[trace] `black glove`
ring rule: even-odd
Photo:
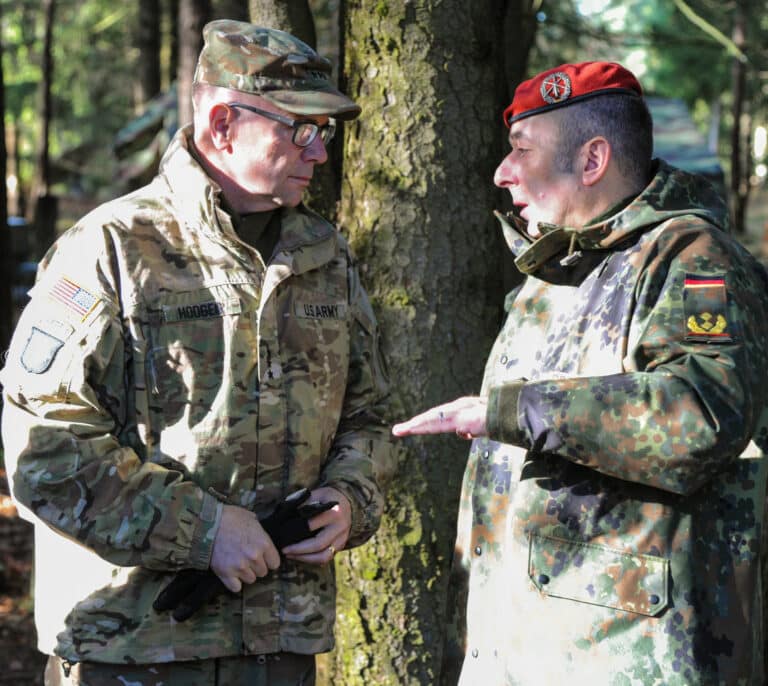
[[[184,621],[215,595],[228,589],[214,572],[210,570],[183,569],[174,578],[160,593],[152,605],[157,612],[173,610],[172,615],[176,621]],[[314,536],[317,532],[310,531],[308,520],[336,505],[337,501],[305,503],[310,495],[309,489],[303,488],[285,497],[271,514],[259,521],[262,527],[269,536],[278,550],[286,546]]]

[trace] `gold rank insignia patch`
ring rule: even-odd
[[[685,339],[690,341],[717,342],[729,342],[733,340],[729,327],[727,308],[727,294],[724,276],[705,276],[689,274],[685,276],[683,299],[684,303]]]

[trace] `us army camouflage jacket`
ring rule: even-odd
[[[37,526],[36,602],[40,650],[74,660],[146,663],[276,651],[316,653],[332,648],[335,594],[333,565],[315,566],[284,561],[280,569],[236,594],[223,593],[185,623],[153,611],[153,600],[179,569],[207,568],[223,502],[240,505],[260,516],[268,514],[281,499],[298,488],[331,485],[349,497],[353,513],[350,546],[363,543],[377,528],[383,505],[382,487],[390,469],[389,434],[380,417],[388,386],[378,348],[376,322],[345,241],[328,223],[304,208],[283,209],[280,241],[267,268],[257,253],[239,241],[228,218],[218,207],[218,191],[186,150],[186,132],[171,142],[157,178],[147,187],[95,210],[62,236],[43,261],[30,301],[20,320],[2,376],[5,396],[4,433],[6,456],[17,500],[47,526]]]
[[[504,228],[514,249],[524,248],[517,261],[534,272],[508,299],[508,316],[487,363],[482,393],[489,397],[489,438],[473,442],[464,482],[457,547],[458,606],[467,608],[462,684],[531,685],[563,683],[624,685],[703,686],[763,683],[760,563],[766,473],[768,368],[768,280],[763,269],[723,230],[725,209],[706,185],[662,163],[647,190],[614,216],[579,230],[545,227],[545,247],[539,252],[508,225]]]

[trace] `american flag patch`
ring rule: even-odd
[[[97,297],[79,286],[77,284],[65,277],[61,277],[53,286],[50,293],[51,297],[75,312],[83,319],[84,319],[100,300]]]

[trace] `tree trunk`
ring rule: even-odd
[[[504,22],[505,29],[504,34],[508,39],[505,43],[505,67],[507,78],[508,89],[510,96],[519,83],[527,77],[528,57],[535,40],[538,23],[536,15],[543,4],[543,0],[521,0],[509,3]]]
[[[179,16],[178,23],[179,35],[178,94],[178,101],[179,125],[183,126],[192,121],[192,103],[191,98],[193,77],[198,57],[203,44],[202,31],[206,23],[211,20],[212,12],[210,0],[179,0]]]
[[[38,153],[34,216],[35,242],[35,257],[40,258],[55,240],[56,210],[56,199],[50,195],[51,178],[49,152],[49,139],[52,116],[52,105],[51,86],[53,82],[53,30],[55,11],[55,0],[43,0],[45,31],[42,65],[42,95],[40,147]]]
[[[0,280],[0,351],[8,350],[14,318],[11,287],[14,281],[15,265],[12,255],[7,218],[8,212],[6,183],[7,157],[5,121],[4,115],[0,120],[0,168],[3,172],[2,177],[3,181],[0,185],[0,272],[6,277]],[[5,113],[5,91],[3,65],[3,44],[0,38],[0,113]],[[2,25],[2,6],[0,6],[0,25]]]
[[[348,89],[362,105],[363,116],[347,128],[340,220],[362,265],[362,274],[378,315],[395,398],[392,420],[402,419],[442,401],[478,392],[485,360],[502,318],[501,233],[491,213],[500,198],[491,181],[506,132],[499,117],[506,101],[502,31],[506,4],[489,0],[455,3],[349,0],[344,19]],[[399,441],[399,467],[388,494],[388,513],[372,543],[338,557],[338,604],[337,649],[332,656],[328,684],[371,685],[439,684],[447,613],[446,596],[460,486],[469,444],[452,436]]]
[[[307,0],[249,0],[250,14],[252,23],[262,26],[274,28],[287,31],[312,47],[316,47],[317,43],[313,17]]]
[[[214,0],[214,18],[228,19],[247,22],[249,21],[249,0]]]
[[[138,57],[136,87],[136,102],[138,111],[143,111],[147,103],[161,91],[160,49],[161,45],[161,9],[159,0],[140,0],[139,4],[136,34],[136,44],[138,51]]]
[[[748,175],[744,173],[743,164],[742,115],[744,107],[747,65],[736,56],[733,60],[732,74],[733,94],[732,116],[733,124],[731,135],[731,171],[730,196],[732,228],[735,233],[740,235],[744,233],[745,201],[745,185],[748,181]],[[746,16],[741,2],[736,2],[732,39],[734,43],[740,50],[744,50],[746,39]]]
[[[168,59],[166,67],[168,71],[164,74],[167,80],[165,86],[168,87],[173,83],[177,83],[179,68],[179,36],[180,32],[179,27],[179,0],[164,0],[163,10],[166,23],[165,39],[168,41]]]

